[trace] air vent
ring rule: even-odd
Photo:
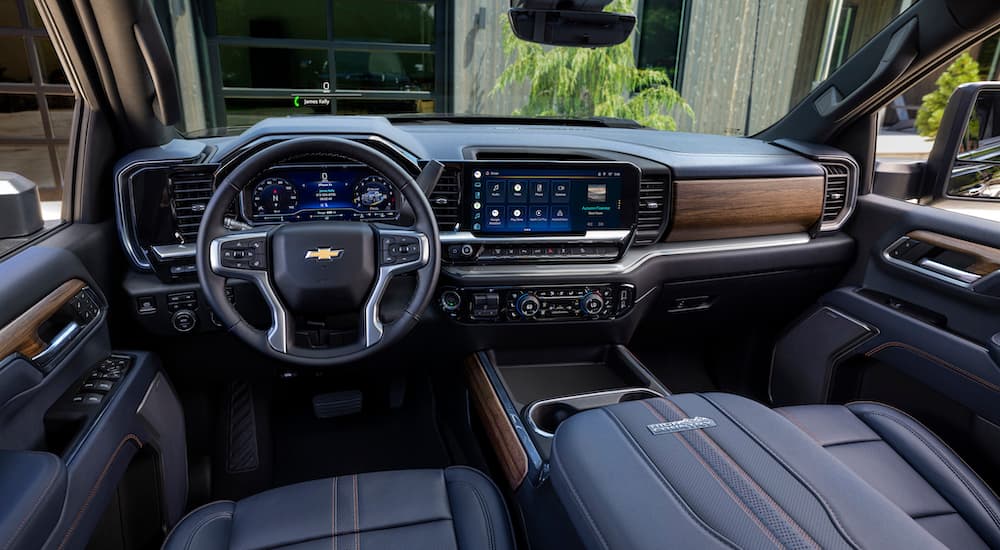
[[[446,169],[440,178],[429,199],[439,227],[440,232],[451,232],[456,231],[459,223],[460,182],[459,171],[454,169]]]
[[[823,208],[822,221],[824,225],[834,224],[840,220],[845,211],[850,199],[850,167],[844,163],[835,161],[825,161],[821,164],[826,172],[825,194]]]
[[[665,223],[665,215],[667,199],[667,182],[663,180],[646,180],[640,182],[640,193],[637,217],[636,245],[644,245],[656,242],[662,233]]]
[[[175,218],[176,230],[176,236],[181,243],[190,243],[196,240],[201,220],[205,210],[213,194],[214,187],[213,171],[175,171],[170,176],[170,183],[169,187],[171,208]]]

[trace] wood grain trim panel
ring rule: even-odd
[[[78,279],[73,279],[64,283],[5,326],[0,331],[0,358],[6,357],[14,353],[20,353],[28,357],[32,357],[44,350],[47,344],[41,341],[38,335],[38,329],[47,321],[73,297],[86,286],[84,282]]]
[[[941,248],[968,255],[976,259],[975,263],[965,268],[965,270],[978,275],[986,276],[1000,269],[1000,249],[924,230],[917,230],[907,233],[907,237]]]
[[[707,180],[682,180],[675,183],[673,225],[665,241],[688,241],[807,232],[820,218],[823,206],[825,181],[822,176],[801,177]]]
[[[487,432],[488,436],[511,488],[516,489],[526,479],[528,468],[528,458],[482,365],[477,357],[473,355],[466,359],[466,374],[474,405]]]

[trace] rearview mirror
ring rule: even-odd
[[[927,185],[935,197],[988,200],[1000,200],[1000,82],[976,82],[959,86],[952,94],[943,114],[933,148],[927,162]]]
[[[598,47],[617,45],[625,41],[630,35],[636,24],[636,16],[629,14],[612,13],[601,11],[611,0],[565,0],[558,2],[551,0],[512,0],[509,15],[512,30],[518,38],[527,41],[556,46]],[[557,4],[562,9],[553,9]]]

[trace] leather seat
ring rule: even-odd
[[[742,397],[725,394],[684,394],[662,399],[629,402],[577,414],[561,424],[553,442],[551,471],[554,487],[586,545],[594,549],[701,548],[1000,548],[1000,504],[989,488],[936,437],[904,413],[876,404],[794,407],[775,411]]]
[[[361,474],[306,482],[267,491],[236,502],[224,501],[214,502],[192,511],[177,525],[164,544],[164,550],[191,550],[220,549],[243,550],[273,548],[362,550],[391,548],[424,549],[471,549],[508,550],[514,547],[512,530],[504,503],[495,485],[479,471],[463,467],[452,467],[444,470],[414,470]]]

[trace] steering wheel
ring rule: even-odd
[[[349,363],[369,355],[399,340],[413,328],[431,299],[439,275],[440,243],[436,220],[428,200],[413,178],[396,163],[376,150],[357,142],[333,137],[303,137],[285,141],[256,152],[238,166],[220,183],[204,212],[198,235],[196,264],[201,290],[224,327],[255,349],[277,359],[307,366],[325,366]],[[415,222],[408,227],[353,221],[306,221],[235,232],[224,229],[225,212],[244,188],[256,180],[269,167],[307,156],[325,156],[364,164],[384,176],[412,208]],[[359,315],[358,338],[353,344],[326,348],[313,348],[296,344],[294,320],[296,316],[326,316],[353,313]],[[226,278],[248,280],[258,287],[271,312],[271,326],[261,331],[246,322],[226,297]],[[400,318],[384,325],[379,314],[381,300],[392,277],[416,271],[416,286]]]

